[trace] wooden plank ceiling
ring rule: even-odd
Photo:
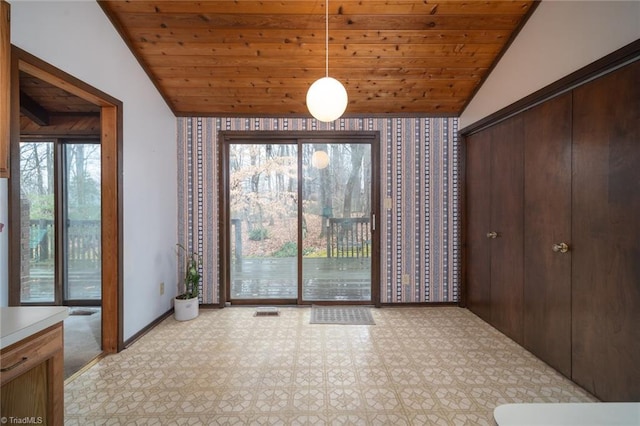
[[[147,1],[104,0],[98,2],[145,69],[176,115],[289,116],[309,116],[305,102],[307,89],[317,79],[325,76],[325,0]],[[329,0],[329,75],[341,81],[347,90],[350,100],[344,116],[413,115],[459,115],[508,43],[535,7],[534,1],[386,0]]]
[[[19,74],[20,100],[20,132],[23,137],[37,136],[92,137],[100,137],[100,107],[93,104],[21,70]]]

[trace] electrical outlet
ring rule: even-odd
[[[410,284],[411,280],[410,275],[408,274],[403,274],[402,279],[402,284],[406,285],[409,284]]]
[[[160,295],[164,295],[165,286],[163,281],[162,283],[161,281],[160,286]]]

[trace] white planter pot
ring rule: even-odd
[[[191,320],[197,317],[199,313],[199,301],[197,297],[189,299],[184,299],[174,298],[174,316],[177,321],[184,321]]]

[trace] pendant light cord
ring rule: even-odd
[[[328,63],[329,59],[328,42],[329,35],[328,22],[328,16],[329,0],[326,0],[325,9],[325,52],[326,58],[325,63],[326,71],[325,69],[326,75],[327,78],[329,76],[328,71]]]

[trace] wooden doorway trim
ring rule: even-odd
[[[11,113],[10,108],[11,102],[10,98],[11,72],[11,56],[10,33],[10,5],[4,0],[0,0],[0,178],[9,178],[9,154],[10,132],[10,121]]]
[[[11,136],[11,164],[14,170],[18,170],[20,138],[19,72],[25,72],[46,82],[56,86],[100,107],[101,111],[101,174],[102,254],[102,351],[108,353],[115,353],[123,349],[122,252],[122,142],[123,138],[122,125],[122,102],[81,81],[59,69],[12,45]],[[19,265],[19,236],[10,235],[10,279],[9,304],[17,307],[20,303],[19,297],[20,269],[12,265]],[[18,223],[20,215],[20,204],[12,201],[12,194],[19,192],[19,179],[15,175],[9,184],[10,214],[12,223]]]

